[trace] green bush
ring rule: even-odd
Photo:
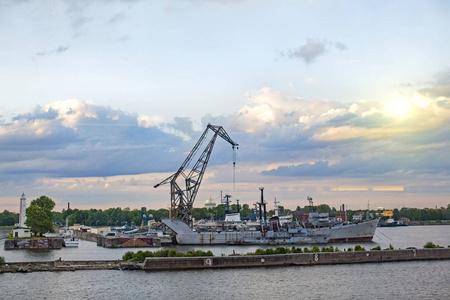
[[[405,249],[418,249],[415,247],[408,247]]]
[[[141,250],[140,250],[134,254],[133,253],[133,257],[129,260],[131,261],[133,261],[144,262],[145,260],[145,253]]]
[[[355,251],[365,251],[365,248],[360,246],[361,245],[356,245],[354,248]]]
[[[5,258],[2,256],[0,256],[0,265],[4,265],[5,263]]]
[[[311,250],[312,253],[315,253],[320,252],[320,249],[316,246],[314,246]]]
[[[134,253],[133,251],[129,251],[125,253],[122,258],[123,261],[127,261],[133,258]]]
[[[353,249],[354,248],[350,247],[346,250],[349,252],[353,251]]]
[[[377,247],[371,248],[371,250],[381,250],[381,248],[379,244]]]
[[[427,242],[424,246],[424,248],[444,248],[440,246],[433,243],[429,241],[430,242]]]
[[[286,254],[290,251],[285,247],[278,247],[274,250],[274,254]]]
[[[335,252],[335,248],[334,250],[333,246],[328,246],[330,247],[322,247],[321,252]]]
[[[259,248],[253,253],[256,255],[264,255],[265,254],[265,250],[264,250],[260,248]]]
[[[272,248],[268,248],[265,250],[265,254],[267,255],[271,255],[275,253],[274,252]]]
[[[292,246],[291,251],[291,253],[303,253],[302,249],[300,247],[296,248],[295,246]]]
[[[145,258],[154,257],[189,257],[210,256],[214,256],[211,250],[205,251],[199,250],[193,251],[195,250],[190,250],[186,253],[178,251],[174,249],[162,249],[154,252],[148,251],[144,251],[140,250],[135,253],[131,251],[126,252],[123,256],[121,260],[127,261],[131,261],[144,262]]]

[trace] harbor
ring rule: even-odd
[[[174,299],[209,299],[213,296],[219,299],[231,299],[280,298],[328,299],[330,295],[336,295],[335,299],[389,299],[393,297],[400,299],[445,299],[450,293],[448,286],[450,259],[358,263],[342,264],[287,265],[275,266],[211,268],[208,264],[202,269],[194,269],[142,271],[142,263],[125,263],[120,260],[127,251],[170,249],[186,252],[191,249],[207,251],[211,250],[216,258],[232,257],[231,259],[248,258],[245,254],[249,252],[255,252],[258,248],[269,249],[275,246],[257,246],[247,245],[185,246],[179,245],[150,248],[106,248],[98,246],[95,242],[80,239],[78,248],[62,248],[58,250],[35,250],[7,251],[0,247],[0,256],[4,256],[7,262],[17,263],[16,267],[22,269],[13,273],[3,273],[0,285],[5,298],[32,298],[49,299],[58,294],[57,298],[88,298],[92,296],[90,290],[83,287],[96,285],[96,297],[101,299],[111,297],[111,289],[117,298],[138,297],[143,295]],[[358,245],[368,249],[380,246],[383,250],[391,245],[398,250],[388,251],[392,254],[398,251],[413,252],[407,247],[416,247],[420,250],[429,240],[446,248],[450,243],[449,226],[428,226],[391,227],[377,228],[373,241],[361,243],[334,243],[332,246],[340,248],[342,255],[344,249]],[[35,271],[30,267],[35,264],[59,269],[44,271]],[[12,288],[19,280],[27,289],[19,290]],[[314,260],[314,254],[310,253],[302,256],[307,260]],[[319,253],[318,262],[324,262],[326,253]],[[255,263],[261,264],[261,257],[254,256]],[[352,252],[365,258],[365,252]],[[248,288],[257,286],[264,282],[264,288]],[[49,286],[47,282],[53,282],[58,284]],[[264,256],[265,261],[273,259]],[[57,267],[50,266],[56,262]]]
[[[69,261],[82,260],[120,260],[125,253],[129,251],[149,250],[154,251],[162,249],[174,249],[178,251],[186,252],[191,249],[196,250],[211,251],[216,256],[239,254],[245,255],[248,252],[253,252],[259,248],[265,249],[278,247],[270,245],[215,245],[211,246],[205,245],[175,245],[147,248],[105,248],[97,245],[96,240],[89,240],[79,239],[79,246],[75,248],[63,247],[57,250],[31,250],[9,251],[0,246],[0,256],[5,257],[6,262],[56,261],[60,259]],[[333,247],[342,250],[359,245],[367,249],[369,249],[379,246],[382,250],[391,246],[395,249],[405,249],[409,247],[413,247],[420,249],[429,241],[447,248],[450,244],[449,226],[430,226],[415,226],[391,228],[389,227],[377,228],[374,238],[371,242],[360,242],[332,243]],[[93,236],[93,234],[84,233],[83,236]],[[316,245],[305,245],[305,247],[311,248]],[[317,244],[318,247],[322,247],[322,244]]]

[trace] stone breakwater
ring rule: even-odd
[[[438,249],[385,250],[379,251],[363,251],[319,253],[286,254],[272,255],[242,255],[207,257],[179,257],[147,258],[144,263],[134,262],[126,262],[118,260],[74,261],[67,261],[61,260],[37,262],[17,262],[7,263],[0,267],[0,273],[5,273],[47,271],[104,270],[141,270],[150,271],[173,270],[208,269],[215,268],[235,268],[287,266],[305,266],[339,264],[379,263],[388,262],[435,260],[446,260],[450,259],[450,248],[440,248]]]
[[[423,249],[401,250],[364,251],[317,253],[290,254],[268,255],[244,255],[213,257],[194,257],[160,258],[146,258],[143,269],[147,271],[193,269],[256,267],[281,266],[327,265],[332,264],[347,264],[370,263],[409,261],[432,260],[443,260],[450,259],[450,248],[442,248],[438,249]]]
[[[98,260],[94,261],[90,260],[86,261],[72,261],[56,260],[54,261],[20,262],[13,262],[0,266],[0,273],[23,273],[34,272],[49,271],[53,272],[62,271],[91,270],[142,270],[144,264],[135,262],[125,262],[118,260]]]

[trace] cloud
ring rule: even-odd
[[[49,50],[41,51],[37,53],[36,54],[36,55],[41,56],[43,56],[55,54],[60,54],[66,52],[69,48],[69,46],[60,46],[53,50]]]
[[[396,178],[405,178],[422,174],[442,174],[449,175],[450,160],[443,150],[450,145],[450,100],[440,98],[425,98],[419,94],[398,103],[375,101],[362,101],[351,103],[337,103],[318,100],[289,99],[282,94],[274,92],[269,88],[264,88],[260,91],[246,95],[247,103],[232,116],[216,117],[208,116],[202,121],[221,124],[232,132],[240,146],[239,160],[259,165],[262,173],[267,176],[322,177],[376,178],[382,176]]]
[[[435,80],[431,83],[434,84],[430,87],[429,87],[419,90],[420,93],[425,96],[438,97],[442,97],[449,98],[450,96],[450,68],[447,69],[442,71],[435,74],[434,79]]]
[[[347,50],[348,50],[348,47],[344,44],[340,42],[335,42],[334,44],[336,48],[342,51]]]
[[[97,106],[90,102],[75,100],[65,100],[42,106],[38,106],[28,113],[14,117],[10,123],[2,123],[0,129],[0,146],[2,153],[0,160],[0,178],[9,178],[17,176],[72,177],[108,176],[172,170],[176,168],[178,163],[183,160],[186,149],[185,138],[194,133],[187,123],[177,122],[173,124],[154,123],[153,126],[140,126],[140,120],[147,119],[152,119],[112,109],[108,107]]]
[[[317,57],[322,55],[326,53],[327,52],[326,47],[326,43],[316,40],[308,39],[306,44],[302,45],[298,49],[294,50],[288,50],[285,55],[289,58],[292,59],[302,59],[308,64],[315,60]]]
[[[73,20],[71,23],[72,27],[77,28],[81,27],[87,24],[92,21],[92,18],[85,17],[81,16],[74,19]]]
[[[123,21],[126,19],[126,15],[124,11],[117,13],[110,18],[108,22],[109,24],[116,23]]]
[[[124,35],[114,40],[117,41],[122,42],[129,41],[130,39],[129,35]]]
[[[334,45],[338,49],[342,51],[348,49],[346,45],[340,42],[329,42],[325,40],[321,41],[317,39],[307,39],[307,42],[298,48],[294,50],[290,49],[284,52],[284,51],[280,52],[281,56],[285,56],[291,59],[302,59],[308,64],[314,61],[318,57],[323,55],[330,50],[331,46]]]
[[[183,1],[179,1],[169,0],[166,6],[167,11],[183,9],[191,8],[195,7],[199,7],[206,4],[219,5],[233,5],[247,2],[251,2],[253,0],[195,0]]]
[[[169,123],[159,116],[133,114],[85,101],[70,99],[35,107],[27,113],[17,115],[9,121],[0,121],[0,175],[2,191],[30,184],[38,191],[42,186],[54,190],[78,190],[84,196],[90,191],[126,196],[132,187],[139,186],[143,191],[167,177],[177,170],[193,147],[208,123],[223,126],[231,138],[239,144],[236,169],[236,181],[239,189],[246,190],[250,186],[256,189],[261,183],[276,182],[281,188],[288,188],[285,183],[297,186],[299,182],[314,182],[314,189],[343,191],[345,186],[368,191],[373,187],[376,191],[379,186],[399,186],[405,191],[442,191],[442,182],[450,182],[450,158],[447,153],[450,146],[450,100],[442,96],[425,95],[419,92],[399,102],[359,101],[344,103],[286,96],[267,87],[245,95],[246,103],[232,114],[217,116],[206,115],[201,119],[202,127],[200,131],[195,130],[191,118],[177,117]],[[232,150],[229,144],[219,138],[215,145],[205,178],[209,191],[220,188],[225,183],[231,183]],[[445,73],[436,77],[429,89],[446,83]],[[309,190],[307,183],[301,183],[303,192]],[[329,186],[318,186],[325,179]],[[332,181],[341,182],[337,187],[332,185]],[[353,184],[365,182],[363,187]]]

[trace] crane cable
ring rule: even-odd
[[[233,152],[233,193],[235,190],[235,170],[237,151],[238,147],[232,146]]]

